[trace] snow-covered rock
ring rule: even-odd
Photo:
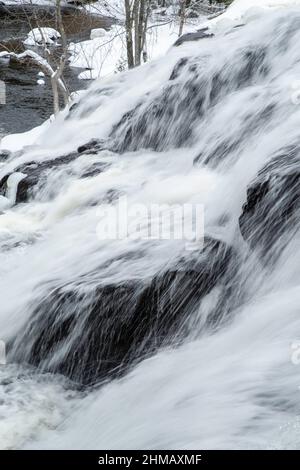
[[[100,38],[105,36],[106,34],[106,30],[102,28],[98,28],[96,29],[92,29],[90,35],[90,39],[92,40],[96,38]]]
[[[48,45],[56,45],[58,40],[61,36],[59,32],[52,28],[44,27],[40,27],[42,28],[35,28],[29,32],[27,38],[23,43],[27,46],[31,46],[47,44]]]
[[[0,143],[0,150],[7,150],[11,152],[16,152],[22,149],[27,146],[31,146],[31,145],[35,144],[39,137],[50,127],[51,117],[41,125],[34,128],[29,131],[24,133],[12,134],[3,137]]]

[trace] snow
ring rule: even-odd
[[[39,79],[38,81],[37,79],[37,84],[40,85],[45,85],[45,81],[43,79]]]
[[[58,40],[61,36],[59,32],[52,28],[46,27],[43,27],[39,28],[35,28],[29,32],[27,38],[24,42],[25,46],[45,45],[43,44],[52,45],[56,45]]]
[[[12,6],[27,5],[33,5],[48,6],[52,6],[54,7],[56,3],[56,0],[1,0],[1,3]],[[68,1],[66,0],[62,0],[60,5],[64,6],[68,5]]]
[[[20,61],[25,60],[27,59],[32,61],[42,69],[47,75],[51,77],[55,76],[55,72],[47,61],[46,59],[45,59],[35,52],[31,50],[26,50],[22,53],[18,54],[11,52],[5,52],[7,51],[0,52],[0,59],[8,57],[11,58],[11,57],[15,58]],[[65,85],[62,79],[58,78],[57,82],[60,88],[66,91]]]
[[[23,133],[7,135],[8,136],[3,137],[0,143],[0,150],[7,150],[13,152],[19,151],[20,150],[27,146],[33,145],[37,140],[50,126],[51,118],[46,121],[41,125],[34,128],[27,132]]]
[[[97,2],[89,4],[78,8],[82,8],[86,11],[96,15],[113,17],[120,20],[125,17],[124,2],[123,0],[98,0]]]
[[[8,52],[4,51],[0,52],[0,59],[3,58],[8,58],[12,57],[17,59],[21,61],[22,60],[27,58],[34,61],[35,63],[40,65],[43,69],[45,69],[50,76],[53,74],[53,70],[49,63],[43,58],[38,54],[31,50],[27,50],[22,53],[18,54],[12,52]]]
[[[235,0],[228,9],[224,12],[222,16],[235,20],[241,18],[246,11],[253,7],[268,8],[274,8],[282,7],[290,5],[300,5],[300,0]]]
[[[95,79],[99,77],[106,77],[126,68],[126,56],[125,29],[122,25],[114,26],[101,37],[97,37],[77,44],[72,43],[68,49],[71,54],[70,61],[70,66],[77,67],[87,69],[80,73],[79,78],[84,79]],[[171,21],[168,23],[162,23],[157,26],[149,24],[147,36],[147,51],[149,60],[164,55],[175,42],[178,37],[178,24]],[[195,27],[192,23],[185,26],[184,33],[194,31]]]
[[[126,69],[126,55],[125,30],[123,25],[113,26],[108,33],[101,29],[91,31],[91,39],[77,44],[71,44],[69,49],[71,54],[70,61],[71,66],[86,69],[80,73],[79,78],[84,79],[95,79],[99,77],[105,77]],[[215,34],[223,34],[239,23],[247,23],[254,20],[271,8],[277,8],[289,5],[300,5],[300,0],[235,0],[224,13],[210,20],[199,19],[193,20],[188,19],[184,27],[184,34],[207,26]],[[158,57],[166,53],[176,40],[178,36],[178,23],[165,16],[164,22],[154,24],[150,22],[147,37],[147,46],[148,60]],[[114,0],[108,4],[100,0],[94,4],[88,6],[88,11],[111,14],[120,17],[124,16],[123,0]]]
[[[106,30],[102,28],[98,28],[96,29],[92,29],[90,35],[90,39],[93,39],[105,36],[106,34]]]
[[[71,43],[69,47],[71,66],[85,69],[80,73],[79,78],[86,79],[106,78],[126,68],[126,50],[124,25],[115,25],[108,31],[101,29],[91,30],[91,39],[77,44]],[[184,27],[184,33],[191,32],[202,27],[208,26],[216,34],[222,34],[237,24],[250,22],[262,14],[267,13],[269,9],[300,5],[300,0],[235,0],[224,13],[210,20],[189,20]],[[167,19],[163,22],[149,25],[147,36],[147,51],[149,60],[164,55],[177,39],[178,35],[178,23]],[[26,146],[34,144],[50,125],[50,121],[46,121],[43,125],[23,134],[10,135],[3,138],[0,144],[0,148],[16,152]],[[96,13],[124,18],[123,0],[111,0],[108,5],[105,1],[99,0],[95,4],[84,6],[86,10]],[[51,0],[33,0],[35,4],[51,3]],[[20,3],[24,0],[5,0],[5,3]],[[34,59],[43,60],[32,51],[26,51],[27,54],[34,54]],[[7,53],[3,52],[0,57],[5,57]],[[42,80],[38,80],[37,84],[42,85]],[[51,28],[43,28],[43,30],[51,30]],[[50,66],[46,62],[42,66]],[[44,75],[40,72],[40,78]]]
[[[223,32],[239,23],[247,23],[250,21],[255,19],[262,14],[267,13],[267,10],[289,6],[293,6],[300,5],[300,0],[235,0],[221,15],[206,22],[205,26],[207,26],[215,32]]]
[[[69,51],[71,55],[70,60],[70,65],[76,67],[87,69],[86,71],[80,74],[80,78],[86,78],[93,79],[100,76],[104,76],[117,71],[117,62],[122,58],[126,51],[124,40],[124,28],[121,26],[115,26],[102,37],[96,37],[93,39],[77,43],[71,43],[69,47]]]

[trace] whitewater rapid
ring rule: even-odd
[[[85,154],[60,166],[51,165],[34,188],[28,201],[7,209],[0,216],[0,338],[9,345],[8,365],[0,367],[1,400],[0,443],[1,448],[142,449],[281,448],[298,449],[300,444],[299,421],[300,367],[297,358],[300,322],[299,311],[300,294],[299,235],[295,234],[288,244],[280,246],[280,257],[270,266],[243,240],[239,227],[239,217],[247,196],[247,188],[259,171],[279,150],[299,141],[300,110],[297,85],[300,74],[300,8],[288,8],[251,19],[246,25],[171,49],[166,57],[108,80],[96,82],[78,100],[69,113],[65,112],[39,137],[36,145],[12,157],[0,167],[0,179],[28,162],[38,165],[66,155],[95,138],[113,145],[90,154],[88,162]],[[53,355],[42,357],[38,368],[30,366],[35,337],[29,333],[39,327],[30,321],[34,311],[42,321],[50,314],[52,292],[66,293],[68,300],[74,293],[93,295],[96,286],[118,285],[130,280],[144,283],[185,254],[185,240],[98,240],[97,231],[99,204],[114,204],[113,194],[126,195],[130,203],[171,204],[199,203],[205,207],[205,234],[233,248],[232,277],[213,289],[193,306],[185,326],[188,332],[183,341],[170,342],[116,379],[103,379],[89,389],[56,372],[85,332],[85,308],[75,310],[76,326],[59,347],[51,346]],[[54,323],[68,314],[62,306],[55,311]],[[85,176],[92,164],[104,171]],[[217,311],[219,320],[211,327],[211,319]],[[230,292],[224,301],[222,288]]]

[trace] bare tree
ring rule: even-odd
[[[132,68],[141,64],[142,57],[146,61],[146,36],[148,21],[150,10],[150,0],[124,0],[125,4],[125,18],[126,40],[128,68]]]
[[[1,44],[4,51],[0,53],[0,57],[8,57],[12,60],[38,67],[44,74],[50,78],[53,96],[53,108],[55,116],[60,110],[61,97],[65,107],[67,105],[70,95],[64,80],[63,75],[68,55],[68,46],[62,18],[61,4],[61,0],[56,0],[55,9],[56,28],[60,36],[61,45],[59,49],[59,53],[51,54],[44,29],[42,26],[42,19],[39,19],[35,12],[31,16],[27,12],[25,6],[23,12],[32,31],[33,38],[41,48],[41,54],[29,49],[20,53],[11,49],[5,45]],[[32,17],[34,20],[35,29],[33,26]],[[38,31],[38,38],[34,31]]]
[[[187,0],[180,0],[179,20],[179,30],[178,35],[179,37],[182,35],[184,26],[186,20],[186,16]]]
[[[62,48],[62,54],[60,55],[59,62],[54,72],[51,76],[51,82],[53,94],[54,110],[55,116],[59,111],[59,91],[61,91],[63,98],[65,107],[69,99],[69,95],[67,91],[66,85],[64,83],[63,74],[67,60],[68,46],[64,27],[62,19],[61,6],[61,0],[56,0],[56,17],[57,29],[59,32],[61,38]],[[63,84],[63,89],[60,85],[61,81]]]

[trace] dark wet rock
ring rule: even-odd
[[[161,151],[191,145],[200,138],[196,134],[196,129],[204,115],[214,106],[229,95],[239,89],[256,83],[268,73],[266,50],[262,47],[252,47],[245,51],[241,51],[239,59],[233,64],[227,64],[210,76],[203,67],[203,62],[197,57],[181,58],[175,66],[166,85],[157,92],[148,96],[133,109],[129,110],[114,127],[110,135],[113,150],[120,153],[127,151],[134,151],[144,148],[150,148],[157,151]],[[231,145],[235,147],[237,142],[229,142],[225,147],[230,149]],[[224,152],[221,147],[215,151],[220,155]],[[258,122],[257,118],[252,116],[253,121]],[[248,132],[245,126],[245,134]]]
[[[195,10],[189,10],[188,12],[187,10],[186,17],[189,18],[198,18],[200,16],[199,12],[198,12]]]
[[[77,101],[72,104],[71,105],[65,119],[68,120],[70,120],[75,112],[78,108],[80,103],[80,101]]]
[[[253,80],[261,77],[265,77],[268,72],[268,67],[266,61],[266,48],[262,47],[255,47],[241,52],[238,69],[232,69],[232,75],[226,70],[220,70],[215,73],[212,78],[209,100],[213,106],[219,99],[235,89],[239,89],[249,85],[253,82]]]
[[[180,75],[183,69],[187,64],[188,62],[188,58],[184,57],[186,58],[181,58],[178,62],[174,68],[172,72],[169,80],[173,80],[177,79]]]
[[[265,47],[257,47],[242,54],[242,65],[237,75],[237,84],[239,88],[245,85],[248,85],[249,83],[256,74],[263,77],[267,75],[269,68],[266,62],[266,56],[267,56]]]
[[[93,288],[81,286],[75,290],[61,287],[53,290],[33,308],[31,317],[23,332],[19,333],[10,346],[10,355],[14,361],[25,361],[44,370],[63,373],[77,382],[91,384],[109,376],[121,374],[142,358],[163,346],[178,344],[188,333],[189,317],[198,311],[201,301],[214,287],[221,284],[226,277],[232,256],[232,249],[219,241],[207,238],[202,252],[189,254],[189,258],[181,259],[172,267],[167,268],[148,281],[130,280],[118,284],[98,285]]]
[[[104,149],[105,143],[105,142],[98,139],[92,139],[92,140],[85,144],[78,147],[77,152],[80,154],[96,154],[100,151]]]
[[[79,176],[82,178],[94,177],[95,176],[104,171],[107,169],[108,165],[107,163],[100,162],[96,162],[92,164]]]
[[[82,6],[86,4],[90,3],[90,0],[67,0],[67,4],[70,5],[78,6]]]
[[[39,162],[32,161],[15,168],[14,172],[21,172],[27,176],[21,180],[18,185],[16,199],[16,204],[27,202],[34,194],[36,186],[41,185],[43,180],[45,181],[50,170],[58,168],[62,166],[66,166],[81,156],[86,155],[86,156],[96,154],[104,149],[104,142],[97,140],[93,140],[80,147],[76,151],[66,155],[45,161]],[[94,176],[105,170],[108,166],[108,163],[98,162],[92,162],[90,166],[86,169],[80,177],[89,177]],[[0,194],[5,195],[7,187],[7,181],[10,174],[6,174],[0,182]]]
[[[276,107],[275,103],[269,103],[256,114],[249,112],[240,123],[239,131],[234,133],[233,135],[225,135],[221,134],[219,139],[216,139],[215,143],[207,154],[200,153],[195,157],[194,162],[195,164],[200,163],[215,168],[220,164],[224,165],[225,164],[232,165],[240,155],[246,143],[256,134],[259,129],[268,125],[275,111]]]
[[[29,200],[33,192],[34,188],[41,180],[46,174],[49,169],[63,165],[68,163],[76,158],[77,154],[72,152],[71,154],[60,157],[55,159],[42,162],[29,162],[16,168],[14,171],[16,172],[20,172],[26,175],[26,176],[18,185],[16,200],[16,203],[21,203]],[[9,175],[8,173],[0,182],[0,192],[5,194],[6,190],[6,185]]]
[[[161,94],[150,101],[139,105],[133,110],[125,114],[121,120],[113,129],[110,137],[113,143],[113,149],[118,152],[133,151],[143,148],[149,148],[159,151],[168,148],[180,147],[189,143],[192,137],[193,125],[203,114],[203,107],[205,99],[206,88],[204,83],[195,81],[192,73],[190,77],[183,86],[173,81],[165,87]],[[181,118],[188,113],[187,119]],[[194,76],[198,73],[194,71]]]
[[[277,251],[285,247],[286,243],[288,242],[295,231],[299,230],[300,222],[300,146],[290,146],[269,162],[260,172],[248,188],[247,193],[247,200],[243,207],[242,214],[239,220],[240,229],[243,237],[249,244],[251,248],[259,250],[264,255],[268,257],[276,257]]]
[[[4,150],[2,151],[0,151],[0,162],[3,161],[1,162],[8,160],[10,158],[11,154],[11,152]]]
[[[174,44],[176,47],[186,42],[197,41],[201,39],[210,38],[214,37],[214,35],[210,33],[207,32],[208,28],[204,28],[206,29],[202,29],[194,33],[188,33],[181,36],[180,36]]]

